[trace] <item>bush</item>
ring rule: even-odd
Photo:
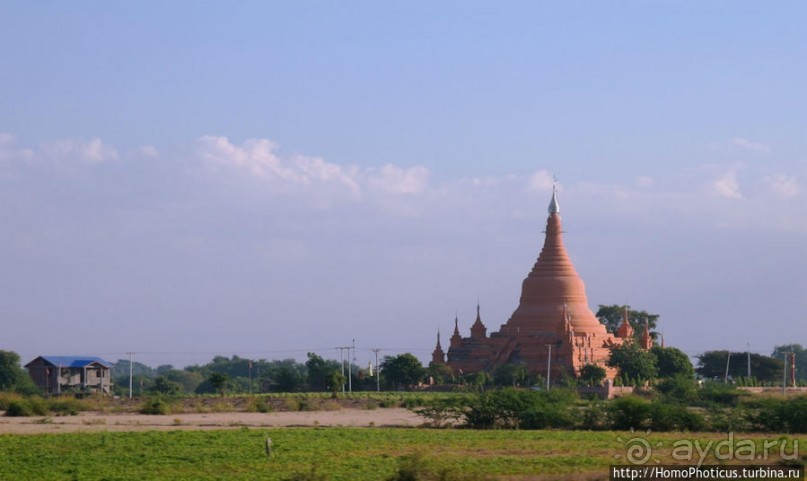
[[[660,402],[655,402],[651,404],[650,413],[650,428],[655,431],[668,431],[677,430],[698,431],[703,430],[706,426],[705,420],[702,416],[683,405]]]
[[[23,400],[16,400],[9,402],[6,408],[5,416],[14,417],[29,417],[33,415],[33,412],[27,402]]]
[[[727,406],[736,406],[742,394],[733,386],[722,383],[708,382],[698,392],[698,398],[704,405],[715,404]]]
[[[695,380],[687,376],[676,376],[662,381],[655,388],[664,395],[665,400],[669,402],[675,402],[688,404],[698,398],[698,389]]]
[[[76,415],[82,410],[82,406],[80,402],[73,398],[66,398],[62,399],[58,399],[48,402],[48,410],[53,413],[60,416],[69,415]]]
[[[625,396],[613,399],[607,409],[611,420],[612,428],[618,430],[639,429],[643,429],[647,427],[649,422],[651,411],[651,403],[644,399],[634,396]]]
[[[543,429],[573,427],[577,422],[577,411],[573,408],[578,396],[572,391],[560,389],[547,392],[519,391],[512,389],[503,389],[480,394],[470,400],[469,406],[465,414],[465,420],[468,427],[480,429],[501,428]]]
[[[775,432],[807,433],[807,396],[800,396],[793,399],[771,398],[762,398],[746,403],[750,410],[748,417],[750,422],[758,429]]]
[[[23,397],[20,394],[8,392],[0,392],[0,411],[6,411],[11,403],[15,401],[22,401]]]
[[[164,400],[160,399],[152,399],[146,401],[141,408],[139,412],[142,414],[155,415],[162,415],[169,414],[171,410],[169,405]]]

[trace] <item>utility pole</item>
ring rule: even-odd
[[[350,348],[348,350],[348,389],[352,394],[352,364],[355,359],[355,339],[352,339],[352,343]],[[351,355],[351,349],[353,354]]]
[[[128,352],[129,356],[129,398],[132,398],[133,392],[133,352]]]
[[[248,364],[249,384],[249,394],[252,395],[253,393],[252,369],[253,366],[251,358],[249,361],[248,359]]]
[[[727,351],[727,361],[725,374],[724,379],[724,384],[727,384],[728,381],[727,380],[729,371],[730,359],[731,352],[729,351]]]
[[[782,394],[784,395],[786,394],[787,372],[787,352],[783,353],[784,358],[783,375]]]
[[[790,371],[791,387],[795,388],[796,386],[796,369],[795,352],[791,351],[790,354],[791,363],[790,364]]]
[[[380,373],[378,357],[380,350],[381,349],[376,348],[371,350],[375,353],[375,358],[376,372],[375,372],[377,388],[377,392],[380,392]]]
[[[338,346],[334,349],[339,349],[340,353],[340,357],[341,373],[344,381],[345,375],[344,354],[344,350],[348,350],[348,358],[350,355],[350,351],[349,353],[350,347],[348,346]],[[345,385],[343,380],[342,387],[342,393],[345,393]]]
[[[546,387],[547,391],[550,390],[550,386],[551,366],[551,358],[552,346],[551,344],[547,344],[548,352],[547,366],[547,370]]]

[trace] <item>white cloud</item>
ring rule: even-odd
[[[636,185],[641,188],[648,188],[653,186],[654,185],[654,181],[653,177],[642,175],[643,176],[638,176],[636,179]]]
[[[144,145],[139,148],[139,154],[145,157],[154,158],[159,157],[159,152],[157,148],[153,146],[149,145]]]
[[[739,183],[736,177],[736,173],[732,171],[727,173],[718,179],[712,184],[713,190],[715,193],[723,197],[734,199],[739,199],[743,197],[740,191]]]
[[[331,184],[344,186],[357,195],[361,191],[356,179],[356,171],[352,168],[344,168],[336,164],[330,163],[320,158],[297,155],[284,159],[276,154],[277,144],[267,139],[249,139],[240,146],[233,144],[226,137],[206,135],[197,140],[197,153],[210,165],[242,171],[253,177],[291,185],[304,186]]]
[[[774,174],[776,175],[766,176],[764,179],[772,191],[776,194],[782,197],[788,198],[796,196],[800,191],[800,186],[795,176],[791,176],[783,174]]]
[[[374,174],[370,175],[369,180],[370,185],[376,189],[387,192],[399,194],[415,194],[423,192],[427,188],[430,175],[430,171],[426,168],[422,166],[417,166],[409,168],[402,168],[391,164],[387,164],[381,168],[378,174]]]
[[[762,143],[750,141],[750,140],[740,137],[734,137],[728,142],[733,146],[743,150],[759,153],[767,154],[771,150],[769,146]]]
[[[555,184],[555,180],[552,174],[546,170],[540,170],[533,173],[530,178],[529,185],[532,190],[543,191],[551,191]]]
[[[75,159],[90,163],[100,163],[109,160],[113,160],[118,158],[118,153],[115,148],[104,144],[99,138],[95,138],[86,141],[75,139],[67,139],[45,144],[42,149],[49,157],[60,159],[64,158]]]
[[[25,148],[16,148],[16,138],[13,134],[2,132],[0,132],[0,161],[3,161],[21,158],[23,159],[33,157],[33,150]]]

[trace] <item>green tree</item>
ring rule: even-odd
[[[285,365],[279,367],[275,376],[275,382],[279,391],[282,392],[292,392],[297,391],[302,381],[302,377],[297,369],[291,366]]]
[[[527,385],[529,378],[529,374],[527,368],[523,364],[507,363],[499,367],[494,373],[493,379],[495,384],[499,386],[510,386],[514,387]]]
[[[182,390],[182,386],[178,383],[170,380],[165,376],[158,376],[154,381],[153,385],[151,386],[150,391],[156,393],[170,395],[176,395]]]
[[[193,393],[205,379],[201,373],[197,371],[192,371],[175,369],[172,369],[164,371],[163,376],[168,380],[178,384],[183,392],[188,393]]]
[[[229,378],[226,374],[218,372],[213,372],[208,379],[209,384],[215,389],[223,396],[225,395],[227,385]]]
[[[309,389],[313,391],[324,391],[328,390],[331,373],[335,371],[341,373],[341,367],[337,361],[328,361],[319,356],[314,353],[308,353],[308,359],[305,364],[307,368],[307,377]]]
[[[581,368],[579,377],[582,382],[589,386],[593,386],[600,385],[606,377],[606,370],[601,366],[591,364],[587,364]]]
[[[727,362],[729,368],[728,375],[732,378],[738,378],[747,377],[749,354],[745,352],[731,352],[728,360],[729,351],[721,351],[708,351],[698,356],[698,366],[696,370],[697,374],[706,379],[724,379],[726,372]],[[757,354],[751,352],[750,356],[751,376],[762,382],[781,382],[783,375],[783,360]]]
[[[693,378],[695,373],[694,368],[689,358],[685,353],[678,349],[673,347],[667,347],[653,346],[650,351],[656,358],[656,364],[658,371],[658,377],[663,378],[670,378],[678,376]]]
[[[20,358],[18,354],[12,351],[0,350],[0,391],[9,391],[14,390],[23,378],[24,372],[20,366]]]
[[[660,316],[643,310],[634,310],[628,305],[599,305],[596,317],[605,325],[608,332],[616,333],[619,326],[622,322],[625,308],[628,308],[628,316],[630,324],[633,327],[635,339],[639,339],[644,331],[645,319],[647,319],[648,326],[650,331],[651,337],[655,340],[657,336],[656,329]]]
[[[631,342],[618,346],[612,347],[607,365],[618,369],[620,377],[627,382],[647,381],[653,379],[657,376],[656,357],[648,351],[644,350],[636,343]]]
[[[405,353],[394,357],[386,356],[381,366],[385,381],[389,385],[398,389],[402,388],[407,389],[412,385],[416,384],[422,380],[426,372],[420,361],[416,357],[410,353]]]
[[[445,364],[440,364],[430,363],[427,371],[426,375],[432,378],[436,384],[442,384],[453,383],[455,377],[453,372],[451,368]]]
[[[331,370],[327,376],[326,383],[326,389],[331,392],[332,398],[336,398],[338,394],[341,390],[344,385],[346,381],[346,376],[342,375],[340,371],[335,370]]]

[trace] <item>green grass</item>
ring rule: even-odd
[[[285,428],[204,431],[134,432],[109,432],[0,436],[0,480],[83,480],[156,480],[284,480],[298,474],[309,473],[312,465],[329,480],[380,480],[389,478],[395,473],[401,456],[420,455],[424,464],[434,472],[447,470],[466,479],[529,479],[536,476],[554,479],[606,479],[608,465],[619,462],[614,455],[625,454],[625,441],[635,435],[626,432],[548,431],[484,431],[437,429]],[[663,444],[656,454],[666,463],[670,461],[670,448],[676,440],[695,438],[706,441],[726,439],[724,434],[712,433],[685,434],[681,433],[653,433],[647,438],[652,445]],[[263,450],[266,436],[273,440],[273,454],[268,460]],[[779,439],[778,435],[753,434],[748,436],[759,443],[765,439]],[[583,478],[578,473],[590,473]]]

